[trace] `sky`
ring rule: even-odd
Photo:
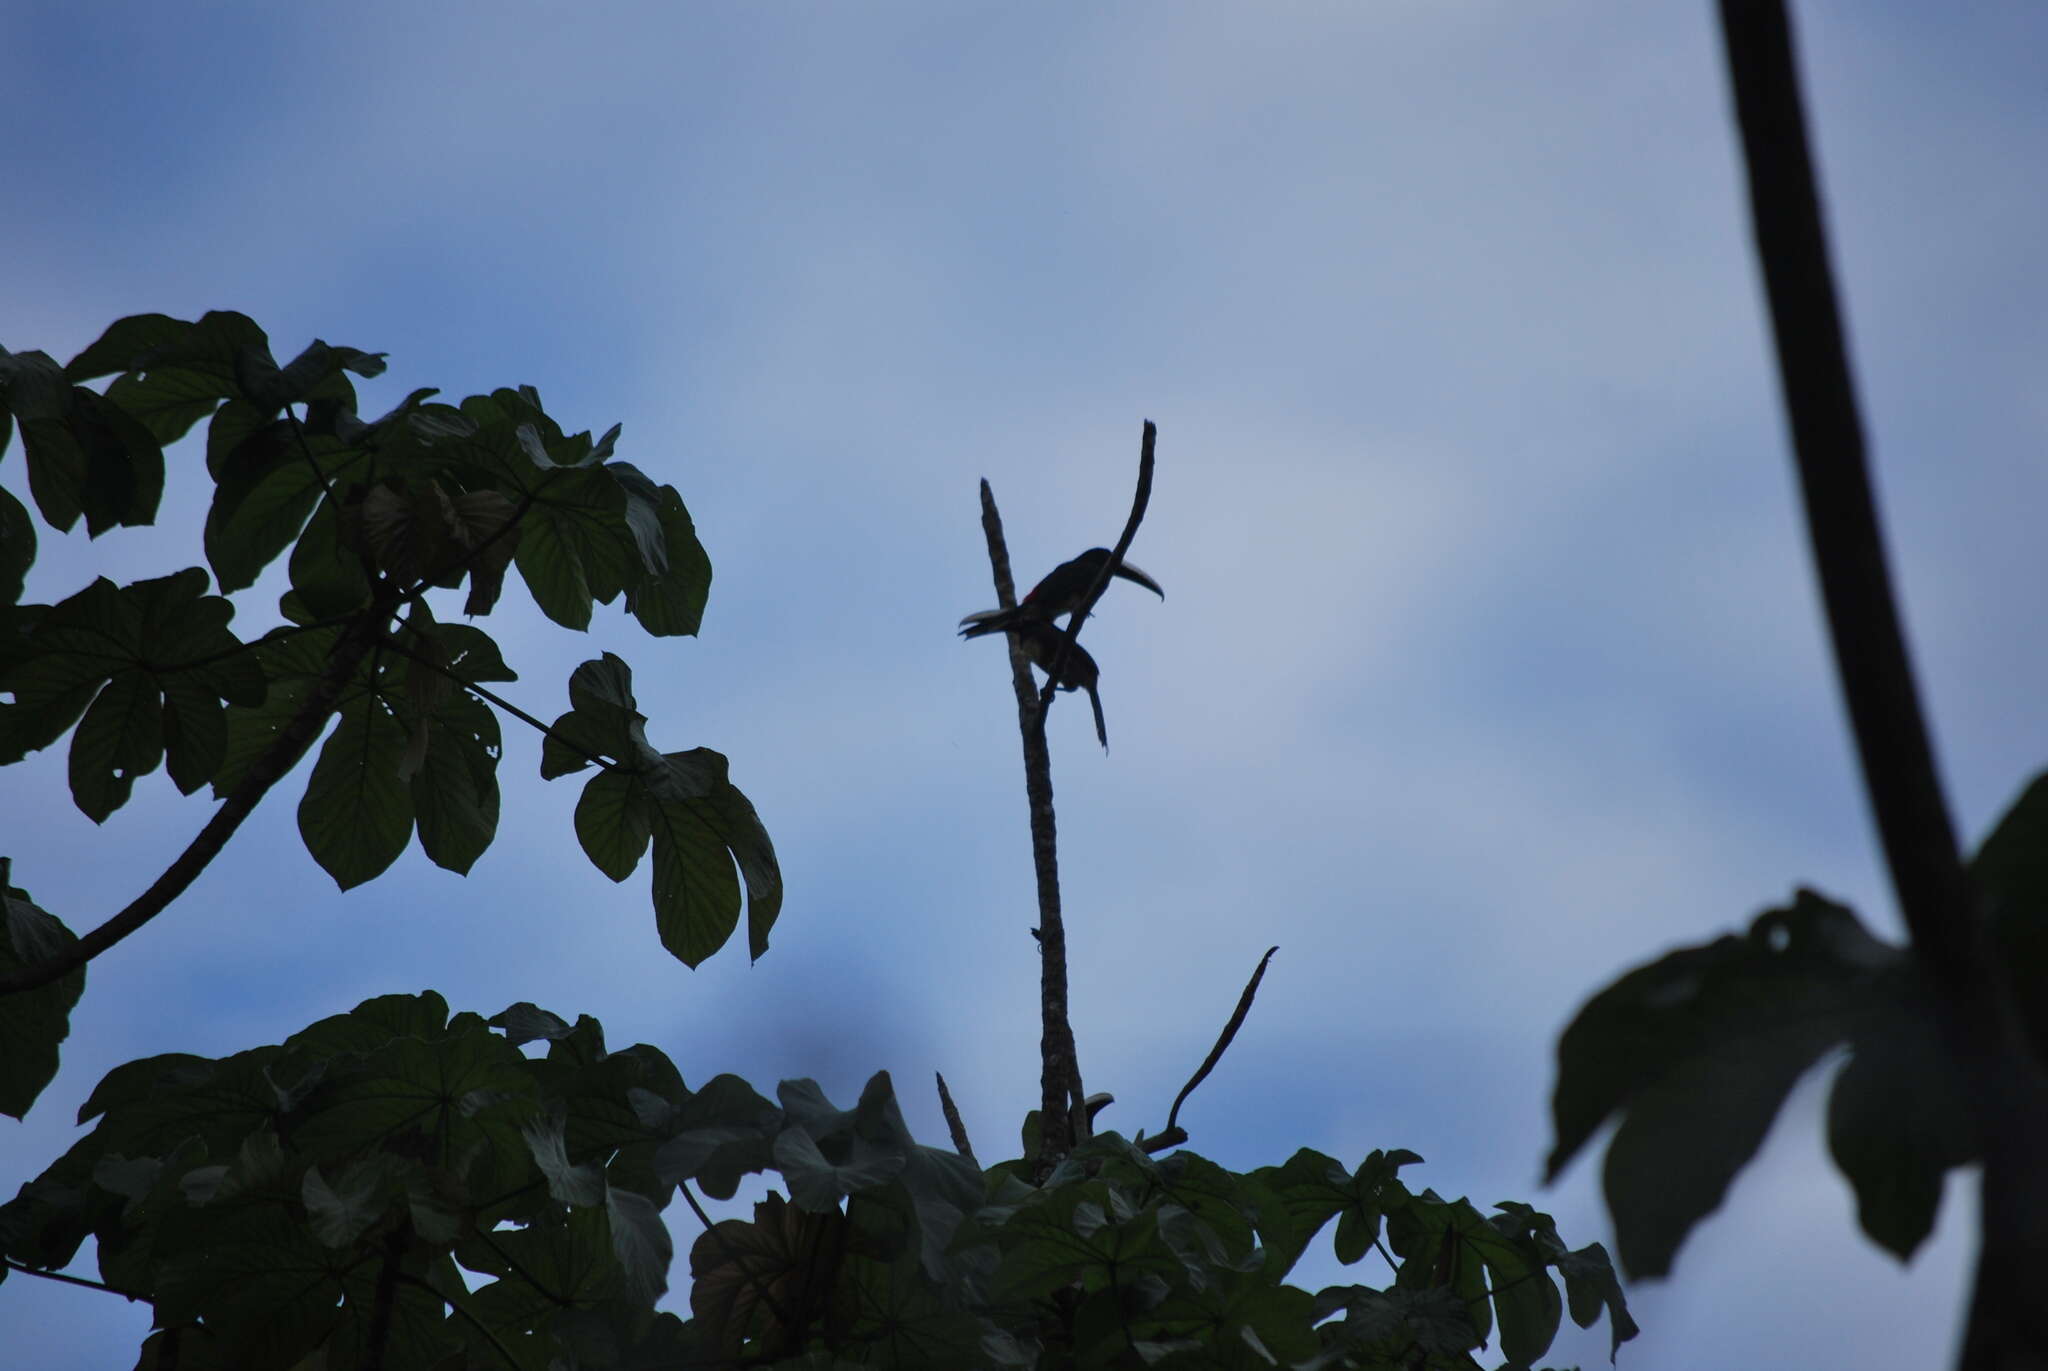
[[[1113,749],[1104,756],[1073,699],[1051,717],[1075,1028],[1088,1089],[1116,1094],[1102,1126],[1157,1131],[1267,945],[1280,949],[1233,1049],[1181,1112],[1196,1149],[1234,1168],[1405,1146],[1427,1159],[1406,1176],[1450,1196],[1535,1202],[1573,1245],[1610,1238],[1592,1153],[1542,1190],[1555,1038],[1583,1000],[1629,967],[1730,930],[1809,883],[1899,937],[1836,696],[1795,502],[1709,4],[651,4],[79,5],[15,0],[0,15],[0,345],[67,358],[124,314],[241,309],[289,356],[314,337],[391,355],[364,413],[429,384],[451,397],[530,381],[568,430],[624,425],[618,454],[681,490],[717,572],[700,637],[650,640],[613,605],[581,636],[546,623],[516,587],[485,624],[522,674],[510,698],[551,718],[577,661],[623,655],[657,746],[717,748],[775,838],[789,894],[768,955],[751,966],[737,944],[692,972],[659,952],[642,873],[615,887],[581,857],[569,826],[577,785],[538,780],[538,740],[508,721],[499,840],[465,880],[409,854],[372,885],[340,895],[298,844],[289,780],[184,898],[93,966],[58,1078],[23,1124],[0,1119],[0,1191],[69,1146],[74,1109],[108,1068],[162,1050],[227,1055],[379,994],[428,988],[485,1015],[523,999],[667,1050],[687,1079],[815,1077],[840,1102],[887,1068],[921,1140],[944,1141],[930,1076],[943,1071],[984,1159],[1007,1155],[1038,1089],[1035,909],[1013,703],[1001,648],[953,637],[958,616],[992,604],[975,484],[992,482],[1023,579],[1119,532],[1145,418],[1159,424],[1157,486],[1131,556],[1167,590],[1113,589],[1090,627]],[[1798,7],[1807,90],[1893,561],[1958,829],[1973,843],[2048,758],[2044,369],[2048,9],[2015,1],[1943,9],[1841,0]],[[1829,1067],[1809,1078],[1668,1281],[1635,1283],[1623,1368],[1930,1367],[1952,1357],[1973,1242],[1974,1178],[1952,1177],[1935,1238],[1905,1267],[1862,1239],[1819,1128]],[[0,773],[14,880],[80,932],[127,903],[206,819],[159,774],[101,829],[65,805],[62,748]],[[43,537],[31,599],[194,564],[206,481],[195,445],[178,449],[156,529]],[[17,1277],[0,1286],[0,1341],[39,1368],[124,1366],[149,1317],[105,1295]],[[1604,1362],[1608,1331],[1566,1327],[1548,1362]],[[276,577],[237,598],[243,637],[275,624]],[[1303,1281],[1364,1280],[1324,1256]]]

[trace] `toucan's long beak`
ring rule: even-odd
[[[1126,561],[1119,566],[1116,575],[1147,588],[1164,599],[1163,588],[1151,577],[1133,564]]]

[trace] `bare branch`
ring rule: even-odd
[[[1278,949],[1274,946],[1269,948],[1261,959],[1243,990],[1238,1003],[1209,1054],[1183,1087],[1172,1104],[1165,1134],[1178,1132],[1177,1118],[1179,1109],[1186,1099],[1212,1071],[1234,1039],[1248,1014],[1268,965]]]
[[[1009,644],[1014,688],[1017,697],[1040,920],[1037,932],[1041,961],[1041,1168],[1048,1169],[1070,1150],[1087,1125],[1078,1060],[1069,1018],[1066,950],[1058,876],[1056,828],[1048,748],[1042,725],[1043,706],[1032,684],[1031,669],[1015,635],[1005,635]],[[999,605],[1007,610],[1016,603],[1001,519],[988,481],[980,484],[983,523]]]
[[[971,1163],[979,1166],[959,1112],[941,1073],[935,1073],[937,1088],[943,1114],[957,1153]]]
[[[1960,1365],[1969,1368],[2040,1367],[2048,1340],[2048,1187],[2048,1083],[2023,1031],[2005,976],[1987,947],[1986,919],[1958,850],[1901,629],[1874,500],[1808,140],[1790,27],[1782,0],[1721,0],[1720,14],[1748,178],[1752,217],[1813,551],[1842,688],[1892,884],[1919,962],[1937,990],[1945,1035],[1971,1096],[1985,1150],[1977,1278]]]

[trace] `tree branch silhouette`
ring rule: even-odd
[[[1767,293],[1783,397],[1794,445],[1808,528],[1842,689],[1891,881],[1918,960],[1936,989],[1948,1042],[1969,1087],[1984,1152],[1978,1269],[1960,1365],[1968,1370],[2048,1366],[2048,1206],[2048,1084],[2025,1036],[2005,978],[1987,946],[1987,920],[1957,847],[1896,608],[1871,482],[1807,134],[1790,24],[1782,0],[1721,0],[1720,15],[1744,154],[1756,245]]]

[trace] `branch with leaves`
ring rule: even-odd
[[[378,420],[358,419],[351,377],[382,374],[383,356],[317,341],[282,366],[253,320],[217,311],[193,323],[152,314],[123,319],[66,365],[38,352],[0,352],[0,455],[19,428],[30,493],[45,522],[63,532],[82,519],[91,534],[154,520],[165,447],[206,421],[206,466],[216,485],[203,541],[217,595],[199,567],[122,587],[103,579],[52,606],[21,603],[37,540],[28,507],[0,488],[0,579],[9,591],[0,643],[0,766],[70,737],[70,788],[80,810],[103,822],[161,765],[185,794],[209,786],[221,803],[184,852],[134,901],[81,939],[9,883],[0,953],[0,995],[28,996],[26,1039],[4,1044],[0,1108],[19,1114],[48,1080],[88,961],[158,916],[216,857],[252,810],[328,730],[298,813],[308,851],[344,889],[381,874],[414,838],[437,865],[465,873],[496,835],[500,730],[484,701],[538,724],[483,683],[514,679],[495,643],[474,625],[436,622],[432,593],[467,586],[464,614],[488,615],[514,566],[544,613],[570,629],[588,626],[594,605],[624,597],[626,610],[654,635],[695,633],[711,573],[679,494],[612,456],[619,432],[564,434],[529,386],[438,405],[420,388]],[[593,863],[619,881],[654,847],[654,909],[665,944],[693,966],[726,942],[746,905],[752,954],[761,954],[780,905],[780,875],[768,836],[715,752],[659,753],[648,744],[623,662],[607,656],[571,678],[571,711],[544,731],[544,776],[600,765],[577,808],[577,834]],[[285,557],[284,625],[251,642],[233,635],[229,597]]]

